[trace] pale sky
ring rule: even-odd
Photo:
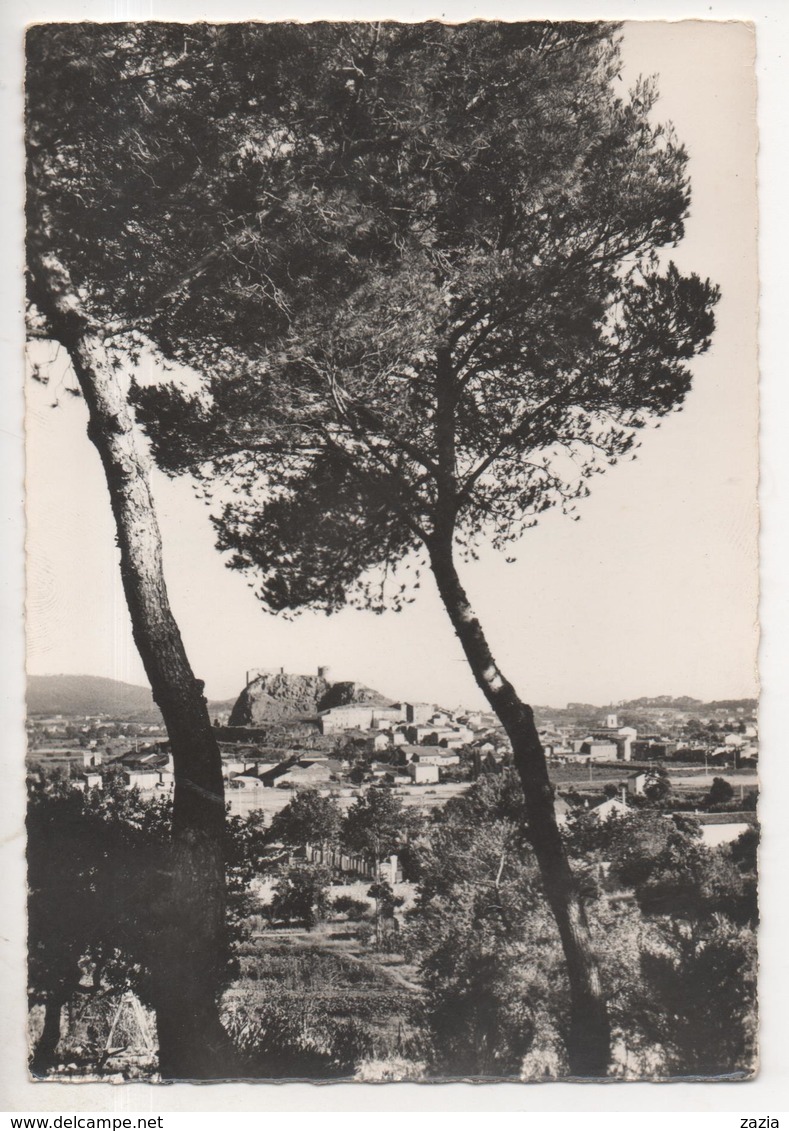
[[[710,277],[722,288],[712,349],[694,363],[695,384],[683,410],[644,435],[639,458],[596,478],[578,524],[553,513],[523,538],[512,566],[492,552],[462,573],[500,665],[527,701],[561,706],[570,699],[601,703],[642,695],[687,694],[706,699],[756,694],[756,392],[755,135],[750,33],[743,24],[627,24],[624,52],[628,82],[640,73],[660,75],[659,117],[672,120],[690,155],[693,201],[685,242],[672,254],[682,269]],[[247,667],[274,666],[305,673],[327,663],[336,679],[358,679],[393,697],[433,700],[450,706],[481,701],[428,574],[415,604],[400,614],[306,614],[291,622],[264,613],[241,575],[223,568],[204,507],[192,497],[189,485],[156,475],[155,484],[171,600],[195,671],[213,698],[231,697],[241,689]],[[85,406],[57,388],[66,364],[62,352],[52,363],[49,387],[31,384],[28,426],[28,665],[31,673],[87,673],[146,683],[132,640],[120,581],[112,520],[98,457],[85,435]]]

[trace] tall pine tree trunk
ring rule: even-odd
[[[88,434],[100,454],[108,486],[121,558],[121,575],[136,644],[169,737],[174,766],[173,843],[162,873],[151,879],[153,901],[167,909],[166,922],[151,943],[152,996],[157,1018],[161,1075],[165,1078],[182,1079],[228,1075],[230,1044],[218,1016],[217,993],[225,959],[224,794],[220,754],[200,683],[194,676],[168,599],[163,570],[161,540],[149,480],[149,461],[101,334],[82,312],[67,275],[58,262],[32,253],[31,266],[33,300],[47,322],[50,335],[67,349],[89,412]]]
[[[480,623],[474,613],[454,565],[451,533],[434,539],[429,547],[432,570],[442,599],[477,682],[503,726],[512,744],[515,765],[523,787],[530,838],[541,874],[545,893],[558,927],[567,967],[571,1005],[570,1025],[566,1040],[571,1075],[582,1077],[604,1077],[610,1063],[610,1027],[597,964],[592,948],[588,924],[556,822],[553,794],[544,753],[530,707],[522,702],[511,684],[502,675],[492,655]]]

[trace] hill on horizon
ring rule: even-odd
[[[29,715],[67,715],[82,716],[103,715],[141,722],[162,722],[162,716],[153,699],[151,688],[99,676],[58,674],[54,675],[29,675],[27,681],[27,711]],[[209,701],[209,713],[229,709],[230,703],[223,701]]]
[[[101,676],[55,674],[49,675],[29,675],[27,682],[27,710],[29,715],[67,715],[78,716],[105,715],[133,721],[154,723],[163,721],[149,688]],[[312,714],[329,707],[356,702],[374,703],[379,706],[390,705],[392,701],[369,687],[350,681],[332,683],[318,678],[285,675],[253,682],[251,696],[245,688],[239,697],[222,701],[208,700],[208,708],[211,716],[233,709],[238,725],[253,725],[257,722],[275,721],[301,714]],[[701,701],[685,696],[657,696],[628,700],[613,708],[577,703],[560,708],[543,705],[533,707],[538,718],[578,714],[589,715],[611,710],[615,712],[659,707],[703,714],[718,710],[755,710],[759,701],[753,698]]]
[[[662,695],[654,697],[641,697],[620,703],[616,710],[630,710],[642,708],[672,709],[687,712],[705,713],[723,710],[755,710],[758,704],[758,700],[754,698],[726,699],[707,701],[700,700],[687,696],[674,696]]]

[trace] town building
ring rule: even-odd
[[[405,702],[404,707],[405,720],[408,724],[417,725],[427,723],[433,715],[436,709],[435,704],[425,703],[411,703]]]
[[[589,761],[596,762],[603,762],[616,761],[618,758],[618,749],[617,744],[613,742],[603,741],[591,737],[581,742],[579,752],[584,755],[588,756]]]
[[[330,708],[321,712],[319,718],[321,733],[326,734],[337,734],[349,729],[359,729],[365,731],[373,728],[374,706],[367,704],[350,704]]]
[[[426,763],[415,761],[408,763],[408,772],[415,785],[432,784],[438,783],[440,778],[440,773],[439,766],[434,763]]]

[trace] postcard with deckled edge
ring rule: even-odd
[[[28,967],[31,1077],[40,1081],[748,1081],[756,1070],[757,782],[756,245],[753,26],[744,23],[43,23],[27,31]]]

